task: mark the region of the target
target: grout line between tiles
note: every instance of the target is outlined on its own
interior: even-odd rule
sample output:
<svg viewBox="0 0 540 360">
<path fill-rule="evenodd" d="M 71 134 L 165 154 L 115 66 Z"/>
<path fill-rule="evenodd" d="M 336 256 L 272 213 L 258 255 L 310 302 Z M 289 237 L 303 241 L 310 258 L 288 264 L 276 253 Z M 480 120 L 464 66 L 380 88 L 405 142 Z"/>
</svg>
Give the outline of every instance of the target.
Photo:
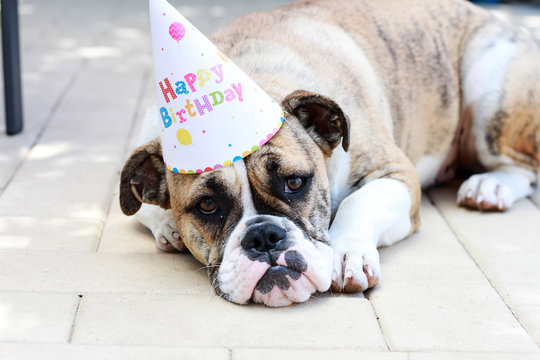
<svg viewBox="0 0 540 360">
<path fill-rule="evenodd" d="M 32 150 L 37 144 L 42 137 L 44 133 L 48 127 L 51 121 L 56 114 L 58 109 L 76 81 L 78 77 L 77 73 L 73 73 L 70 79 L 53 104 L 47 116 L 43 122 L 33 141 L 29 145 L 25 155 L 20 161 L 14 168 L 9 178 L 6 182 L 5 185 L 0 193 L 0 197 L 8 187 L 11 183 L 22 166 L 28 158 Z"/>
<path fill-rule="evenodd" d="M 91 348 L 136 348 L 159 349 L 190 349 L 197 350 L 201 349 L 210 350 L 226 350 L 232 355 L 235 351 L 244 350 L 276 350 L 275 347 L 261 346 L 251 346 L 230 348 L 222 347 L 184 345 L 150 344 L 106 344 L 85 342 L 73 344 L 37 341 L 35 342 L 23 340 L 20 341 L 14 340 L 8 341 L 0 341 L 0 345 L 5 344 L 12 344 L 66 346 L 77 346 Z M 493 351 L 495 352 L 481 351 L 467 351 L 429 350 L 399 351 L 392 352 L 380 351 L 370 349 L 366 349 L 350 346 L 341 347 L 337 349 L 333 347 L 324 348 L 302 347 L 285 347 L 277 349 L 278 350 L 308 351 L 310 352 L 318 350 L 335 351 L 343 350 L 347 351 L 349 350 L 356 351 L 360 353 L 371 354 L 401 354 L 406 355 L 406 359 L 410 359 L 410 356 L 416 354 L 459 354 L 464 356 L 472 354 L 475 355 L 490 355 L 499 354 L 511 356 L 512 355 L 525 355 L 538 356 L 538 352 L 525 351 L 507 352 Z"/>
<path fill-rule="evenodd" d="M 73 72 L 70 79 L 53 104 L 49 113 L 43 122 L 33 141 L 29 144 L 27 153 L 14 168 L 9 178 L 6 182 L 4 187 L 0 189 L 0 198 L 8 187 L 22 166 L 28 158 L 32 150 L 42 137 L 67 95 L 75 83 L 83 69 L 89 65 L 89 59 L 82 59 L 78 61 L 78 67 Z M 100 36 L 97 35 L 107 32 L 108 28 L 103 28 L 99 33 L 94 34 L 93 38 L 89 38 L 89 46 L 99 43 Z M 22 55 L 27 52 L 26 45 L 22 42 L 25 38 L 21 37 L 21 43 Z M 115 15 L 114 11 L 110 11 L 107 15 L 107 19 L 113 19 Z M 22 69 L 23 73 L 27 71 L 26 69 Z M 123 1 L 122 5 L 126 5 Z"/>
<path fill-rule="evenodd" d="M 77 305 L 75 310 L 75 314 L 74 315 L 73 320 L 68 339 L 68 343 L 71 344 L 76 325 L 77 320 L 79 315 L 79 311 L 83 300 L 83 295 L 79 293 L 78 298 Z"/>
<path fill-rule="evenodd" d="M 432 198 L 428 191 L 422 194 L 425 194 L 433 205 L 460 245 L 482 274 L 492 288 L 499 297 L 502 300 L 506 307 L 520 326 L 534 343 L 536 342 L 534 340 L 518 317 L 516 315 L 509 304 L 499 290 L 484 271 L 480 265 L 467 249 L 467 247 L 455 231 L 443 213 Z"/>
<path fill-rule="evenodd" d="M 107 212 L 106 210 L 105 220 L 100 220 L 100 228 L 98 234 L 96 243 L 92 252 L 97 253 L 99 249 L 105 226 L 107 220 L 110 214 L 110 213 L 112 206 L 112 200 L 111 200 L 108 207 Z"/>
<path fill-rule="evenodd" d="M 393 351 L 392 350 L 387 339 L 380 322 L 380 318 L 373 304 L 370 299 L 371 290 L 367 289 L 369 290 L 364 292 L 364 296 L 368 301 L 376 318 L 377 324 L 382 336 L 385 343 L 386 349 L 389 352 Z"/>
</svg>

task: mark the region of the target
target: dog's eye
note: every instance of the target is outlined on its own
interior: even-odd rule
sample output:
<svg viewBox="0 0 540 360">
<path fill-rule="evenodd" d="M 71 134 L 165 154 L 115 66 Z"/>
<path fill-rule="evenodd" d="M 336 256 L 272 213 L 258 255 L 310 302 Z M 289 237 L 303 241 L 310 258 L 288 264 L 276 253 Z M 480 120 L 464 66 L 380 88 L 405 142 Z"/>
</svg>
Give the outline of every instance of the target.
<svg viewBox="0 0 540 360">
<path fill-rule="evenodd" d="M 217 205 L 214 200 L 210 197 L 206 196 L 201 199 L 201 200 L 199 204 L 199 210 L 204 214 L 209 215 L 215 213 L 217 209 Z"/>
<path fill-rule="evenodd" d="M 302 188 L 304 184 L 304 180 L 300 177 L 293 176 L 286 179 L 285 186 L 285 192 L 288 193 L 293 193 L 298 191 Z"/>
</svg>

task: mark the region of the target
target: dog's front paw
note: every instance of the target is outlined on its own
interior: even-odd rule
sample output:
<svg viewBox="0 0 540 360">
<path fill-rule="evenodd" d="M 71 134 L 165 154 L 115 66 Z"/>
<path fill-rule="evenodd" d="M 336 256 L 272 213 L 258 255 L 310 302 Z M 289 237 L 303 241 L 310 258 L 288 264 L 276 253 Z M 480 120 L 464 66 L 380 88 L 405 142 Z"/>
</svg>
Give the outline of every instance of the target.
<svg viewBox="0 0 540 360">
<path fill-rule="evenodd" d="M 373 248 L 362 250 L 358 249 L 350 250 L 334 250 L 334 261 L 331 290 L 335 292 L 342 292 L 351 293 L 364 291 L 377 285 L 381 277 L 380 265 L 379 260 L 379 255 L 377 249 Z"/>
<path fill-rule="evenodd" d="M 485 174 L 473 175 L 460 186 L 457 196 L 457 201 L 459 205 L 484 211 L 496 210 L 497 211 L 504 211 L 511 207 L 513 203 L 513 197 L 510 188 L 488 173 Z"/>
<path fill-rule="evenodd" d="M 154 205 L 143 204 L 135 216 L 140 222 L 150 229 L 155 239 L 157 247 L 161 250 L 169 252 L 184 251 L 187 249 L 178 232 L 174 218 L 171 210 L 166 210 Z"/>
<path fill-rule="evenodd" d="M 184 251 L 186 250 L 186 246 L 180 237 L 180 233 L 179 233 L 171 211 L 166 211 L 158 208 L 153 211 L 159 211 L 159 216 L 154 216 L 148 227 L 149 227 L 156 240 L 157 247 L 161 250 L 169 252 Z"/>
<path fill-rule="evenodd" d="M 175 224 L 171 224 L 167 222 L 162 222 L 164 223 L 159 224 L 153 229 L 151 229 L 155 239 L 157 247 L 161 250 L 169 252 L 184 251 L 186 250 L 186 247 L 180 236 Z"/>
</svg>

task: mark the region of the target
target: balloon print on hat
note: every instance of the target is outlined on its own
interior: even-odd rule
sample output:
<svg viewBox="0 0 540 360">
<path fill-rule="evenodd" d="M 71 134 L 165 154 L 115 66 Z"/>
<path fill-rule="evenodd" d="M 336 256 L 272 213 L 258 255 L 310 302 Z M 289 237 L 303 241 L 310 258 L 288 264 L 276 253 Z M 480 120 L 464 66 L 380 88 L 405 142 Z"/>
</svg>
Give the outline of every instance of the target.
<svg viewBox="0 0 540 360">
<path fill-rule="evenodd" d="M 170 25 L 169 29 L 169 33 L 172 38 L 176 41 L 178 42 L 184 37 L 185 33 L 185 29 L 183 25 L 179 22 L 175 22 Z"/>
<path fill-rule="evenodd" d="M 180 144 L 185 145 L 191 145 L 192 143 L 192 138 L 190 132 L 185 129 L 182 128 L 177 131 L 177 138 Z"/>
<path fill-rule="evenodd" d="M 194 174 L 218 169 L 232 164 L 251 154 L 268 141 L 277 131 L 276 124 L 283 115 L 281 107 L 267 94 L 244 72 L 222 53 L 182 15 L 165 0 L 148 0 L 149 4 L 153 51 L 157 112 L 160 119 L 162 150 L 169 171 L 184 174 Z"/>
</svg>

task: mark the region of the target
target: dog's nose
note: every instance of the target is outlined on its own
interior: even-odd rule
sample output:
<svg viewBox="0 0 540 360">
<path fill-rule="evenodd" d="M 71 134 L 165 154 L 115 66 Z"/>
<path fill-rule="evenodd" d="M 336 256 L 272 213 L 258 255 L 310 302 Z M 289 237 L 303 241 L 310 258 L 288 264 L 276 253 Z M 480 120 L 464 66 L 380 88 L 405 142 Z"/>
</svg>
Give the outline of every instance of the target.
<svg viewBox="0 0 540 360">
<path fill-rule="evenodd" d="M 248 229 L 244 238 L 241 242 L 241 246 L 246 250 L 254 250 L 258 252 L 266 252 L 275 248 L 279 242 L 286 238 L 286 230 L 279 226 L 274 224 L 263 224 L 255 224 Z"/>
</svg>

